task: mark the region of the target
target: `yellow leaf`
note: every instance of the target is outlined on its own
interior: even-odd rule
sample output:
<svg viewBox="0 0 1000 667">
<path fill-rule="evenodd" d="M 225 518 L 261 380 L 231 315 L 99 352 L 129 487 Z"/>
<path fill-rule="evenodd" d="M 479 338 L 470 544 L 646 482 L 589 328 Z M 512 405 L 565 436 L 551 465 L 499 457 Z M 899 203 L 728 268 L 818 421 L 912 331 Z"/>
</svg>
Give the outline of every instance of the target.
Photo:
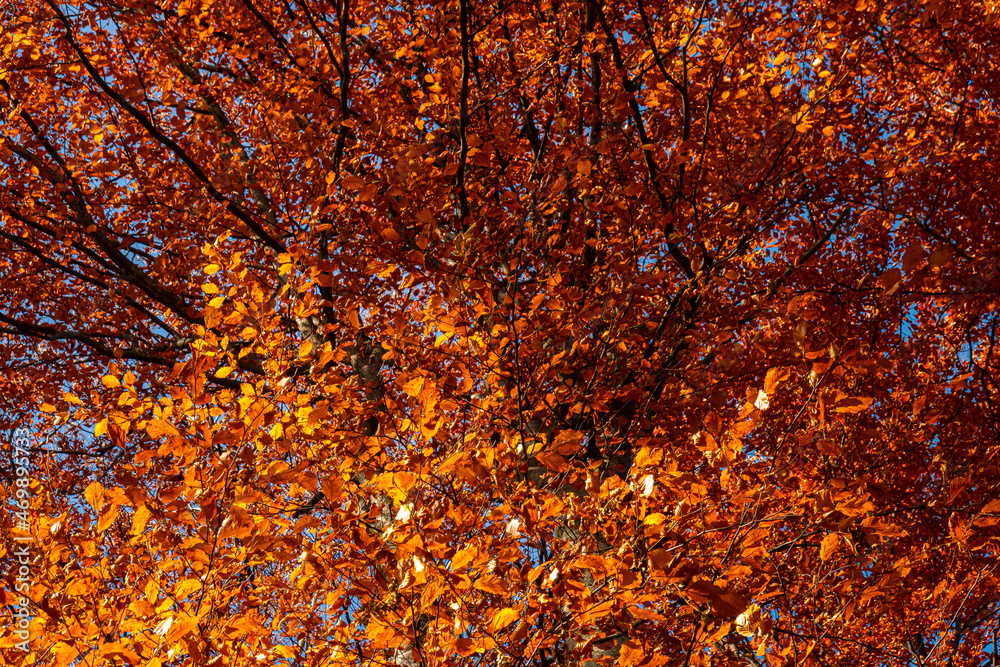
<svg viewBox="0 0 1000 667">
<path fill-rule="evenodd" d="M 275 654 L 287 660 L 294 662 L 296 655 L 295 649 L 289 646 L 283 645 L 279 645 L 274 648 Z"/>
<path fill-rule="evenodd" d="M 99 437 L 107 432 L 108 423 L 108 419 L 106 418 L 95 425 L 94 432 L 95 437 Z"/>
<path fill-rule="evenodd" d="M 536 439 L 528 443 L 526 448 L 522 448 L 521 445 L 518 445 L 518 453 L 525 449 L 528 456 L 535 456 L 542 450 L 545 445 L 544 440 Z"/>
<path fill-rule="evenodd" d="M 506 607 L 497 612 L 490 623 L 491 632 L 496 633 L 519 619 L 518 613 L 514 608 Z"/>
<path fill-rule="evenodd" d="M 118 378 L 112 375 L 107 375 L 102 378 L 102 383 L 105 387 L 110 388 L 116 388 L 121 387 L 121 383 Z"/>
<path fill-rule="evenodd" d="M 783 52 L 775 58 L 773 62 L 774 66 L 779 66 L 783 64 L 787 60 L 788 56 L 787 52 Z"/>
<path fill-rule="evenodd" d="M 644 524 L 654 526 L 662 524 L 666 521 L 666 516 L 661 513 L 654 513 L 654 514 L 647 515 L 643 521 Z"/>
<path fill-rule="evenodd" d="M 213 275 L 221 270 L 221 266 L 217 264 L 211 264 L 205 267 L 204 272 L 207 275 Z"/>
</svg>

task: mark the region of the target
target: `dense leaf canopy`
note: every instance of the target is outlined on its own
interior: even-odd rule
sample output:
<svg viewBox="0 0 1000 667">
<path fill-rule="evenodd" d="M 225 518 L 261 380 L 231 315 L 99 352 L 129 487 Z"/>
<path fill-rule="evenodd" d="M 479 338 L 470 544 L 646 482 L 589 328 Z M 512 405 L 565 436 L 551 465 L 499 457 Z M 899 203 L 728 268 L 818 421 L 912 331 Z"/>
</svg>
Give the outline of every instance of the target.
<svg viewBox="0 0 1000 667">
<path fill-rule="evenodd" d="M 746 0 L 517 0 L 399 0 L 8 0 L 0 5 L 0 428 L 23 435 L 25 451 L 4 439 L 1 600 L 31 614 L 29 639 L 10 615 L 0 629 L 1 662 L 11 665 L 562 666 L 1000 665 L 998 332 L 1000 15 L 994 0 Z"/>
</svg>

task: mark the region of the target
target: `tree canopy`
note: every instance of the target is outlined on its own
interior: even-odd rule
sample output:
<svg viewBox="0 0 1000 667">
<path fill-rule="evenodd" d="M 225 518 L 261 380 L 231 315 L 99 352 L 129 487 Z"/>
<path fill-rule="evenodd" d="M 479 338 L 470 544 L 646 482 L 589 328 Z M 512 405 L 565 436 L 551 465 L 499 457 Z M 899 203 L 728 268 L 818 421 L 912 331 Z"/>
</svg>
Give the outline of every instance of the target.
<svg viewBox="0 0 1000 667">
<path fill-rule="evenodd" d="M 1000 665 L 998 372 L 1000 9 L 993 0 L 699 0 L 374 1 L 370 0 L 11 0 L 0 6 L 0 428 L 29 442 L 3 441 L 2 602 L 31 612 L 28 640 L 10 614 L 0 631 L 4 665 L 283 666 L 699 666 Z"/>
</svg>

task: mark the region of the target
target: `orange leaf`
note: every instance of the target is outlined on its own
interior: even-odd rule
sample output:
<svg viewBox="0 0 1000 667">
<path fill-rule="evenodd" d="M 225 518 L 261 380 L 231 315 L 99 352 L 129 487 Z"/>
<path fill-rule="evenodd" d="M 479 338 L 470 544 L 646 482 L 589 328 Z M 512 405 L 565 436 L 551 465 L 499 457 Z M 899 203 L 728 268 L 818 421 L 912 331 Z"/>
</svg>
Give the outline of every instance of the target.
<svg viewBox="0 0 1000 667">
<path fill-rule="evenodd" d="M 51 653 L 55 659 L 54 667 L 64 667 L 74 661 L 79 654 L 78 650 L 72 646 L 66 643 L 61 642 L 52 647 Z"/>
<path fill-rule="evenodd" d="M 451 571 L 455 572 L 464 569 L 469 563 L 473 561 L 478 554 L 478 551 L 472 547 L 467 547 L 457 552 L 451 560 Z"/>
<path fill-rule="evenodd" d="M 110 504 L 103 511 L 98 521 L 96 529 L 98 533 L 102 532 L 108 528 L 115 520 L 118 514 L 119 506 L 114 504 Z"/>
<path fill-rule="evenodd" d="M 164 436 L 179 436 L 180 434 L 178 430 L 171 424 L 161 419 L 154 419 L 147 422 L 146 430 L 150 437 L 157 439 Z"/>
<path fill-rule="evenodd" d="M 856 413 L 861 412 L 868 408 L 874 402 L 872 398 L 853 397 L 842 400 L 833 408 L 832 412 L 843 413 Z"/>
<path fill-rule="evenodd" d="M 95 481 L 90 484 L 86 489 L 84 493 L 84 497 L 90 505 L 96 512 L 100 512 L 104 504 L 105 494 L 104 488 L 100 483 Z"/>
<path fill-rule="evenodd" d="M 583 625 L 590 623 L 609 614 L 614 608 L 614 599 L 608 599 L 588 608 L 577 617 L 577 621 Z"/>
<path fill-rule="evenodd" d="M 549 451 L 543 451 L 536 454 L 535 459 L 549 470 L 555 472 L 561 472 L 567 470 L 570 466 L 565 458 Z"/>
<path fill-rule="evenodd" d="M 823 562 L 827 561 L 838 551 L 840 544 L 840 539 L 837 533 L 830 533 L 825 536 L 820 545 L 820 557 Z"/>
</svg>

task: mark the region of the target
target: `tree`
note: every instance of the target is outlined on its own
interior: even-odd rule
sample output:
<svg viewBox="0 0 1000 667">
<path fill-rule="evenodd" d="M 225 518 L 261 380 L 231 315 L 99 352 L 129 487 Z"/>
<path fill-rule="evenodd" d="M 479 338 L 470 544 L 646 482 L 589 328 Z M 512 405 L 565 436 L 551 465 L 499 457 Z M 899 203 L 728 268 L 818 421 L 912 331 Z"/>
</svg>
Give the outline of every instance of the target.
<svg viewBox="0 0 1000 667">
<path fill-rule="evenodd" d="M 380 3 L 357 0 L 188 0 L 164 3 L 26 0 L 3 5 L 0 248 L 3 428 L 23 427 L 30 461 L 26 523 L 4 514 L 4 603 L 31 609 L 29 645 L 11 622 L 0 633 L 6 665 L 792 665 L 1000 665 L 998 332 L 998 14 L 992 2 L 581 1 Z M 15 508 L 24 471 L 4 464 L 4 497 Z M 30 546 L 30 582 L 22 591 L 14 571 Z"/>
</svg>

